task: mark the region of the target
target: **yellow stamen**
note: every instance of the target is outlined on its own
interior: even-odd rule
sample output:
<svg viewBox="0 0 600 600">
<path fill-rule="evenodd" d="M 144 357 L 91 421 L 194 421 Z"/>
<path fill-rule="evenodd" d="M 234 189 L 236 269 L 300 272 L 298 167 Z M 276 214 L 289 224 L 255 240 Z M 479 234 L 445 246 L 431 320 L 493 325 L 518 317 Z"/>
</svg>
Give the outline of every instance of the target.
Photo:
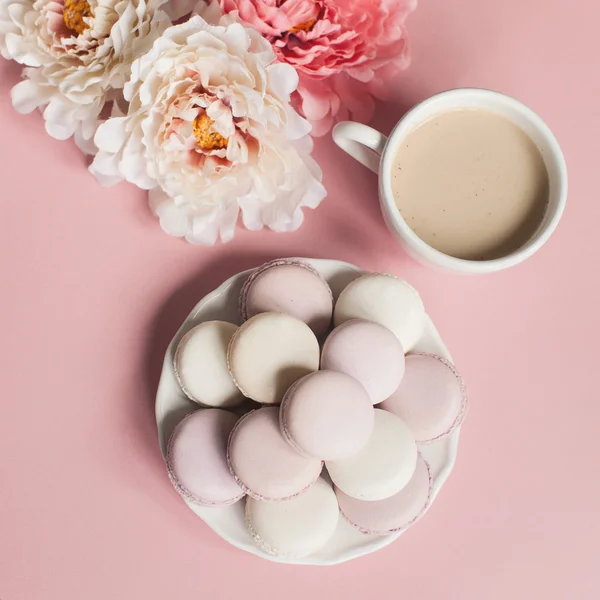
<svg viewBox="0 0 600 600">
<path fill-rule="evenodd" d="M 63 11 L 63 19 L 67 28 L 78 35 L 82 34 L 90 26 L 83 19 L 93 16 L 91 8 L 87 0 L 65 0 Z"/>
<path fill-rule="evenodd" d="M 295 26 L 290 29 L 290 33 L 296 33 L 300 31 L 304 31 L 306 32 L 310 31 L 315 24 L 317 20 L 315 17 L 314 19 L 310 19 L 310 20 L 299 24 Z"/>
<path fill-rule="evenodd" d="M 210 130 L 214 122 L 214 121 L 204 113 L 196 118 L 193 123 L 193 132 L 199 147 L 206 150 L 219 150 L 227 147 L 228 140 L 218 133 Z"/>
</svg>

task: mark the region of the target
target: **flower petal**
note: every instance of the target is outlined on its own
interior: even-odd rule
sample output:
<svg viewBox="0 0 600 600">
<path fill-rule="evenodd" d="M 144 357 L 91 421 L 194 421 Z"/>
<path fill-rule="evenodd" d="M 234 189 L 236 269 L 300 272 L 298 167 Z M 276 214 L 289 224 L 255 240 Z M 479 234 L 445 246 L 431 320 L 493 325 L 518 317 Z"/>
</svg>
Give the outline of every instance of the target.
<svg viewBox="0 0 600 600">
<path fill-rule="evenodd" d="M 124 145 L 127 138 L 126 125 L 129 120 L 125 117 L 112 117 L 99 126 L 94 138 L 94 142 L 98 148 L 108 153 L 118 153 Z"/>
<path fill-rule="evenodd" d="M 13 87 L 11 91 L 11 97 L 13 105 L 16 111 L 22 114 L 27 114 L 31 112 L 48 101 L 47 94 L 34 83 L 31 80 L 25 79 Z"/>
</svg>

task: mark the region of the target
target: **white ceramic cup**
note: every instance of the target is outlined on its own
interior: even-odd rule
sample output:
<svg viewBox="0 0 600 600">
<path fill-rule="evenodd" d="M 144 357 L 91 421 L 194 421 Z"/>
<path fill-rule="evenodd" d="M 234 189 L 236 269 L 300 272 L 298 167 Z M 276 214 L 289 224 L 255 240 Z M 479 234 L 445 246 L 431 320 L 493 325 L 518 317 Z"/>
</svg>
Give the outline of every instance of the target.
<svg viewBox="0 0 600 600">
<path fill-rule="evenodd" d="M 511 97 L 491 90 L 463 88 L 446 91 L 429 98 L 414 107 L 401 118 L 388 138 L 373 128 L 354 122 L 341 122 L 334 128 L 333 137 L 337 145 L 365 166 L 379 174 L 379 194 L 381 209 L 387 226 L 410 255 L 421 263 L 457 273 L 472 274 L 494 272 L 516 265 L 532 255 L 546 242 L 556 227 L 564 210 L 567 194 L 567 172 L 565 160 L 557 140 L 549 128 L 535 112 Z M 478 108 L 501 114 L 515 123 L 528 135 L 541 151 L 549 177 L 549 199 L 547 211 L 537 231 L 527 243 L 509 255 L 497 259 L 478 261 L 460 259 L 443 253 L 430 246 L 418 237 L 405 222 L 395 202 L 392 190 L 392 168 L 396 150 L 408 133 L 421 123 L 442 112 L 459 108 Z"/>
</svg>

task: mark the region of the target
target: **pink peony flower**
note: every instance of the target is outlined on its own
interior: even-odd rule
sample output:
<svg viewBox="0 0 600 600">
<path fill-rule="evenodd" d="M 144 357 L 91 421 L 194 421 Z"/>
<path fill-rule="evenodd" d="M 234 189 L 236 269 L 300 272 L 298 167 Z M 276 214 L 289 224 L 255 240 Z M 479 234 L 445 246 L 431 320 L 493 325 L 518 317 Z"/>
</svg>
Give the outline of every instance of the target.
<svg viewBox="0 0 600 600">
<path fill-rule="evenodd" d="M 371 117 L 375 105 L 371 95 L 380 96 L 383 89 L 382 82 L 408 65 L 409 57 L 405 23 L 407 16 L 416 8 L 416 0 L 219 0 L 222 10 L 227 13 L 237 11 L 239 18 L 251 25 L 269 40 L 280 60 L 293 66 L 301 76 L 296 101 L 303 114 L 313 123 L 313 135 L 321 135 L 328 131 L 335 121 L 351 118 L 364 121 Z"/>
</svg>

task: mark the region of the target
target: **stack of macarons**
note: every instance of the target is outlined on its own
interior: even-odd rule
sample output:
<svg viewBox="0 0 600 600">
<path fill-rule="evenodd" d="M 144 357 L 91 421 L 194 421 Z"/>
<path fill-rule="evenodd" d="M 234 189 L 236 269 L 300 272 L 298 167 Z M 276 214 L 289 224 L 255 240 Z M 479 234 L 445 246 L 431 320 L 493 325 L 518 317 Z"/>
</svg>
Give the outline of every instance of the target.
<svg viewBox="0 0 600 600">
<path fill-rule="evenodd" d="M 167 447 L 167 471 L 177 491 L 190 503 L 204 507 L 227 506 L 245 498 L 246 525 L 256 544 L 267 554 L 298 559 L 318 551 L 334 534 L 340 515 L 364 534 L 386 535 L 407 528 L 424 513 L 432 497 L 432 474 L 418 447 L 450 435 L 461 423 L 467 406 L 463 381 L 453 365 L 440 356 L 414 352 L 427 320 L 419 294 L 404 281 L 391 275 L 368 273 L 353 280 L 335 301 L 329 285 L 311 265 L 297 259 L 280 259 L 261 266 L 248 277 L 240 293 L 241 326 L 221 321 L 202 322 L 182 337 L 174 354 L 174 371 L 183 393 L 203 407 L 184 418 L 173 431 Z"/>
</svg>

